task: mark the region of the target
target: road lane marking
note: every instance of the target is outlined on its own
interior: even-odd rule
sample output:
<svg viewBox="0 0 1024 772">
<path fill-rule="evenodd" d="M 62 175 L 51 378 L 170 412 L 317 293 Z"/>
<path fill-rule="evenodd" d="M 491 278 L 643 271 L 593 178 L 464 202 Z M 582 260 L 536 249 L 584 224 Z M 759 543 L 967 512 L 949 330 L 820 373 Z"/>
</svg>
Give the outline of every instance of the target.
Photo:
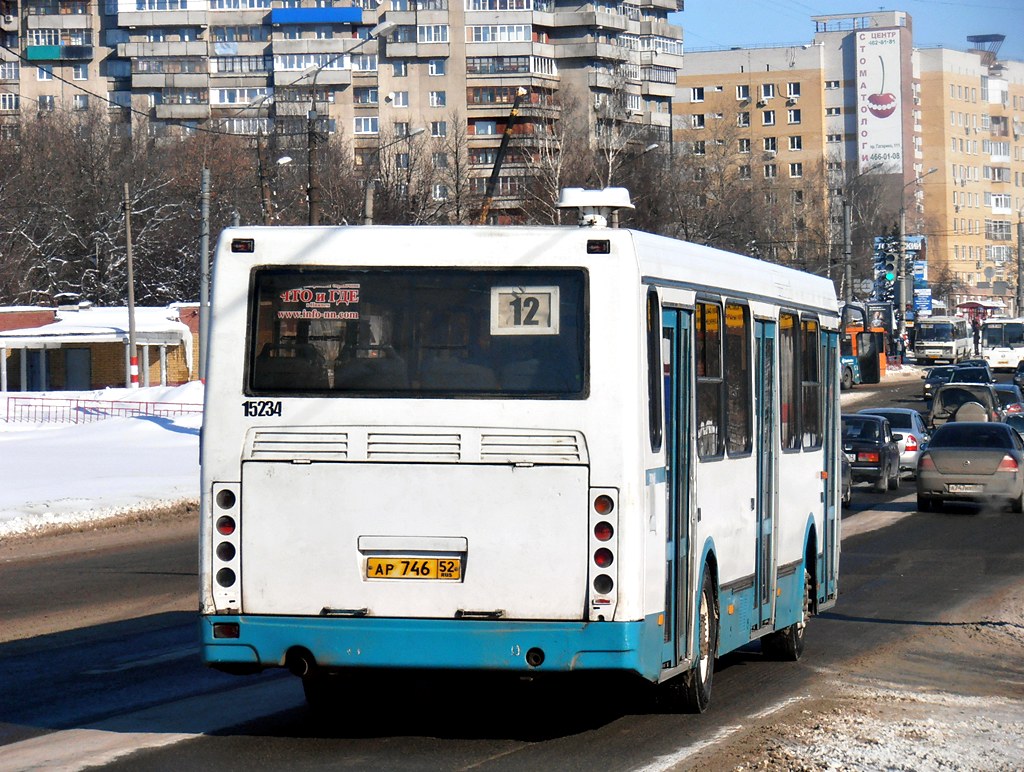
<svg viewBox="0 0 1024 772">
<path fill-rule="evenodd" d="M 281 677 L 261 683 L 212 694 L 192 697 L 134 712 L 75 729 L 57 731 L 0 747 L 0 769 L 44 769 L 72 772 L 106 764 L 140 750 L 165 747 L 257 719 L 269 714 L 295 708 L 304 703 L 296 678 Z"/>
</svg>

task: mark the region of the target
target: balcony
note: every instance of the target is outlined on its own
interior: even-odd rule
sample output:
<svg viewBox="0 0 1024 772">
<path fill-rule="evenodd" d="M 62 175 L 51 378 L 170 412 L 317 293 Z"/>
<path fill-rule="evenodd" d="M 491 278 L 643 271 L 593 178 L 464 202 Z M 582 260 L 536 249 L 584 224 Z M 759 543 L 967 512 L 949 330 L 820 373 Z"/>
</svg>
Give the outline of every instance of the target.
<svg viewBox="0 0 1024 772">
<path fill-rule="evenodd" d="M 552 14 L 552 27 L 578 27 L 597 28 L 624 31 L 629 30 L 630 20 L 624 15 L 598 12 L 590 10 L 577 12 L 560 12 Z"/>
<path fill-rule="evenodd" d="M 275 25 L 303 25 L 326 24 L 350 24 L 357 25 L 363 23 L 363 10 L 358 7 L 348 7 L 324 8 L 273 8 L 270 13 L 270 24 Z"/>
<path fill-rule="evenodd" d="M 206 88 L 209 84 L 209 76 L 205 73 L 140 73 L 132 74 L 131 82 L 133 88 L 151 88 L 162 89 L 166 87 L 183 88 Z"/>
<path fill-rule="evenodd" d="M 166 120 L 204 120 L 209 118 L 211 114 L 210 105 L 206 103 L 201 104 L 160 104 L 155 107 L 155 115 L 157 119 Z"/>
<path fill-rule="evenodd" d="M 166 11 L 144 11 L 118 12 L 117 17 L 117 26 L 122 28 L 153 27 L 166 27 L 170 28 L 186 26 L 191 27 L 207 26 L 208 22 L 208 15 L 206 11 L 192 10 L 170 10 Z"/>
<path fill-rule="evenodd" d="M 93 59 L 93 45 L 53 45 L 51 46 L 26 46 L 25 51 L 26 58 L 30 61 L 85 61 Z"/>
<path fill-rule="evenodd" d="M 137 58 L 166 57 L 170 56 L 179 57 L 193 56 L 206 58 L 208 51 L 206 41 L 149 42 L 141 42 L 119 43 L 117 47 L 117 55 L 122 58 Z"/>
</svg>

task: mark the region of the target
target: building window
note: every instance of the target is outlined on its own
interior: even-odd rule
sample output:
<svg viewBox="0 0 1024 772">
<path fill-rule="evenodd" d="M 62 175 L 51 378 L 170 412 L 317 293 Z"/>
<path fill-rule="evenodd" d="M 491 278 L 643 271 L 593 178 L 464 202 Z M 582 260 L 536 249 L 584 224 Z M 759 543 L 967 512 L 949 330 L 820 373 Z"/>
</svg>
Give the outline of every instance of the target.
<svg viewBox="0 0 1024 772">
<path fill-rule="evenodd" d="M 80 81 L 88 80 L 88 64 L 74 64 L 72 67 L 72 74 L 73 80 Z"/>
<path fill-rule="evenodd" d="M 42 65 L 37 67 L 36 74 L 38 81 L 48 81 L 53 79 L 53 70 L 52 65 Z"/>
<path fill-rule="evenodd" d="M 764 167 L 764 177 L 769 179 L 777 177 L 777 166 L 774 164 L 765 164 Z"/>
<path fill-rule="evenodd" d="M 439 183 L 432 186 L 432 199 L 436 201 L 444 201 L 448 199 L 448 189 L 446 185 Z"/>
<path fill-rule="evenodd" d="M 763 125 L 768 126 L 775 124 L 775 111 L 771 110 L 767 110 L 762 112 L 762 121 Z"/>
<path fill-rule="evenodd" d="M 417 27 L 417 43 L 448 43 L 448 33 L 449 29 L 448 25 L 425 25 Z"/>
<path fill-rule="evenodd" d="M 750 96 L 750 92 L 749 85 L 736 85 L 736 100 L 749 100 Z"/>
<path fill-rule="evenodd" d="M 801 84 L 798 82 L 788 82 L 787 85 L 787 98 L 799 98 L 801 95 Z"/>
<path fill-rule="evenodd" d="M 705 127 L 705 114 L 692 114 L 691 117 L 691 127 L 696 129 L 700 129 Z"/>
<path fill-rule="evenodd" d="M 843 139 L 842 134 L 833 133 L 827 135 L 827 142 L 831 143 L 835 143 L 842 142 Z"/>
<path fill-rule="evenodd" d="M 802 150 L 802 136 L 789 136 L 789 151 L 798 151 Z"/>
<path fill-rule="evenodd" d="M 492 120 L 477 120 L 474 124 L 475 132 L 474 130 L 475 135 L 481 136 L 490 136 L 498 134 L 496 121 Z"/>
<path fill-rule="evenodd" d="M 801 110 L 792 108 L 787 110 L 787 119 L 789 124 L 801 124 Z"/>
<path fill-rule="evenodd" d="M 378 89 L 375 87 L 357 87 L 353 89 L 353 103 L 359 105 L 378 104 Z"/>
<path fill-rule="evenodd" d="M 691 102 L 704 102 L 705 96 L 705 91 L 704 87 L 692 87 L 691 90 Z"/>
<path fill-rule="evenodd" d="M 434 152 L 432 155 L 432 163 L 434 168 L 443 169 L 448 167 L 448 154 L 445 152 Z"/>
<path fill-rule="evenodd" d="M 393 77 L 407 77 L 408 73 L 408 62 L 404 60 L 400 60 L 392 63 L 392 73 Z"/>
<path fill-rule="evenodd" d="M 840 80 L 827 80 L 824 84 L 824 90 L 838 90 L 840 87 Z"/>
<path fill-rule="evenodd" d="M 738 140 L 738 149 L 740 153 L 751 153 L 751 140 L 748 138 L 742 138 Z"/>
<path fill-rule="evenodd" d="M 379 120 L 377 116 L 362 116 L 354 118 L 354 134 L 377 134 L 379 130 Z"/>
<path fill-rule="evenodd" d="M 432 107 L 444 107 L 446 104 L 446 91 L 429 91 L 429 105 Z"/>
<path fill-rule="evenodd" d="M 825 111 L 825 115 L 830 117 L 833 116 L 840 116 L 842 113 L 841 107 L 828 107 Z"/>
<path fill-rule="evenodd" d="M 431 137 L 443 137 L 447 136 L 447 122 L 442 120 L 443 121 L 435 121 L 431 122 Z"/>
<path fill-rule="evenodd" d="M 80 111 L 88 110 L 88 94 L 75 94 L 73 97 L 72 104 L 73 110 Z"/>
<path fill-rule="evenodd" d="M 52 95 L 43 95 L 38 98 L 38 108 L 39 112 L 49 112 L 55 110 L 55 97 Z"/>
<path fill-rule="evenodd" d="M 766 83 L 761 85 L 761 98 L 764 100 L 774 98 L 775 94 L 775 85 L 772 83 Z"/>
<path fill-rule="evenodd" d="M 777 139 L 774 137 L 765 137 L 763 140 L 763 149 L 767 152 L 771 152 L 773 153 L 777 151 Z"/>
<path fill-rule="evenodd" d="M 748 165 L 740 165 L 738 168 L 738 175 L 740 179 L 748 180 L 751 179 L 751 167 Z"/>
<path fill-rule="evenodd" d="M 392 92 L 394 96 L 390 95 L 392 106 L 398 108 L 407 108 L 409 105 L 409 91 L 399 91 L 397 92 Z"/>
<path fill-rule="evenodd" d="M 802 177 L 802 163 L 796 162 L 798 163 L 789 163 L 789 174 L 791 178 L 798 178 Z"/>
<path fill-rule="evenodd" d="M 446 73 L 446 61 L 443 59 L 430 59 L 428 63 L 428 76 L 444 76 Z"/>
<path fill-rule="evenodd" d="M 410 124 L 407 122 L 394 122 L 393 126 L 395 137 L 405 137 L 409 136 L 410 128 Z"/>
<path fill-rule="evenodd" d="M 705 140 L 699 140 L 692 143 L 692 150 L 693 154 L 701 156 L 705 155 L 706 149 Z"/>
<path fill-rule="evenodd" d="M 20 103 L 19 95 L 6 92 L 0 92 L 0 110 L 5 111 L 16 111 L 19 109 Z"/>
<path fill-rule="evenodd" d="M 742 111 L 737 114 L 737 127 L 750 127 L 750 112 Z"/>
<path fill-rule="evenodd" d="M 395 164 L 397 169 L 408 169 L 410 165 L 410 154 L 407 152 L 400 152 L 395 154 Z"/>
</svg>

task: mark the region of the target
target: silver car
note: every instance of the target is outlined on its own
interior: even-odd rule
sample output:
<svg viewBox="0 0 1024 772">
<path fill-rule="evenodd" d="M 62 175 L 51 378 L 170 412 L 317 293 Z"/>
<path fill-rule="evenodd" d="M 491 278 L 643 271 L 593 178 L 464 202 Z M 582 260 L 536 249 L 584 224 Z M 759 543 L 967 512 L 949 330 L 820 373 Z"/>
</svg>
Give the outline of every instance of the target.
<svg viewBox="0 0 1024 772">
<path fill-rule="evenodd" d="M 1002 422 L 948 422 L 933 433 L 928 449 L 919 458 L 917 477 L 917 510 L 924 512 L 940 507 L 943 502 L 952 500 L 1008 503 L 1014 512 L 1024 512 L 1024 442 L 1014 429 Z"/>
<path fill-rule="evenodd" d="M 930 436 L 925 420 L 919 411 L 907 408 L 865 408 L 857 412 L 861 413 L 880 416 L 887 419 L 893 431 L 903 436 L 898 442 L 900 454 L 900 472 L 909 472 L 912 479 L 916 473 L 917 464 L 920 453 L 927 447 Z"/>
</svg>

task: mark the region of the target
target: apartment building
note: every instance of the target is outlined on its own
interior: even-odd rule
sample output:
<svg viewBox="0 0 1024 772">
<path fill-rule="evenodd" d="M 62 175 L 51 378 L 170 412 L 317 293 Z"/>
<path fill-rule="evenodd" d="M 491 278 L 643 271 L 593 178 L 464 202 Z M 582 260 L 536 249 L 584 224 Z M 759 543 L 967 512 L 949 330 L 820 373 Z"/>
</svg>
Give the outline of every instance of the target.
<svg viewBox="0 0 1024 772">
<path fill-rule="evenodd" d="M 153 0 L 0 0 L 0 136 L 13 132 L 20 115 L 59 108 L 86 110 L 96 101 L 106 102 L 127 130 L 131 113 L 152 136 L 172 136 L 203 127 L 233 133 L 302 136 L 311 117 L 320 132 L 341 132 L 352 141 L 357 162 L 376 153 L 383 139 L 421 133 L 441 138 L 457 127 L 465 136 L 471 165 L 482 179 L 489 173 L 518 90 L 526 89 L 515 132 L 524 147 L 540 125 L 558 118 L 559 96 L 572 92 L 587 104 L 620 106 L 618 121 L 644 129 L 646 136 L 669 138 L 676 70 L 682 61 L 682 29 L 668 22 L 668 13 L 682 9 L 682 0 L 568 2 L 564 0 Z M 597 110 L 590 110 L 592 136 L 598 131 Z M 529 150 L 510 160 L 528 163 Z M 499 191 L 514 193 L 511 179 Z"/>
<path fill-rule="evenodd" d="M 1024 212 L 1024 63 L 997 59 L 1003 34 L 969 36 L 966 51 L 939 48 L 918 50 L 922 105 L 926 114 L 923 123 L 923 153 L 926 168 L 937 170 L 922 181 L 930 264 L 944 265 L 967 290 L 956 295 L 952 302 L 968 306 L 975 304 L 990 313 L 1020 313 L 1016 303 L 1018 277 L 1016 225 Z"/>
<path fill-rule="evenodd" d="M 911 18 L 904 12 L 880 11 L 871 13 L 813 16 L 814 36 L 808 43 L 750 48 L 687 50 L 678 81 L 675 139 L 684 152 L 705 152 L 708 142 L 726 143 L 735 151 L 732 159 L 738 179 L 772 183 L 776 191 L 764 194 L 777 198 L 780 190 L 827 219 L 823 231 L 801 235 L 805 222 L 795 214 L 786 254 L 776 256 L 793 261 L 801 240 L 830 243 L 831 260 L 839 260 L 843 242 L 842 200 L 848 199 L 858 178 L 873 178 L 872 191 L 886 193 L 895 218 L 897 195 L 903 183 L 920 173 L 921 165 L 916 84 L 912 70 Z"/>
</svg>

